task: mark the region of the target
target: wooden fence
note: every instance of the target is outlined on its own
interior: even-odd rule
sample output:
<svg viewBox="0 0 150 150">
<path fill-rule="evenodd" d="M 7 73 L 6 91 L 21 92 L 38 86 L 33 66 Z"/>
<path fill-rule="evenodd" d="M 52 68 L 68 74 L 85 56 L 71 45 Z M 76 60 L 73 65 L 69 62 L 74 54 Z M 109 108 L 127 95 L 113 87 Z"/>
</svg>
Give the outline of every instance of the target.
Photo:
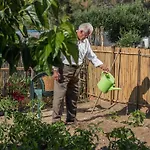
<svg viewBox="0 0 150 150">
<path fill-rule="evenodd" d="M 108 92 L 107 94 L 103 94 L 101 95 L 101 99 L 113 102 L 126 103 L 131 103 L 139 105 L 146 105 L 150 104 L 150 49 L 123 48 L 107 47 L 96 46 L 92 46 L 92 48 L 98 57 L 107 65 L 111 68 L 111 66 L 112 68 L 111 72 L 114 76 L 115 78 L 116 87 L 120 87 L 121 89 L 122 90 Z M 84 66 L 80 76 L 81 80 L 80 98 L 83 99 L 87 96 L 86 92 L 87 90 L 88 95 L 97 97 L 100 93 L 100 91 L 97 86 L 97 84 L 100 79 L 101 75 L 101 71 L 99 68 L 95 68 L 91 63 L 89 63 Z M 9 76 L 8 70 L 8 65 L 6 64 L 1 69 L 0 73 L 1 81 L 1 86 L 3 86 Z M 26 72 L 24 72 L 21 62 L 18 68 L 19 74 L 22 75 L 26 76 Z M 116 57 L 116 60 L 113 66 L 113 68 L 112 65 L 115 59 Z M 86 72 L 87 70 L 88 74 Z"/>
<path fill-rule="evenodd" d="M 125 48 L 106 47 L 94 46 L 92 48 L 93 50 L 100 59 L 101 60 L 107 65 L 111 68 L 112 67 L 111 73 L 114 75 L 115 79 L 115 86 L 121 88 L 121 90 L 117 90 L 106 93 L 101 95 L 101 99 L 110 101 L 114 102 L 125 103 L 130 103 L 138 105 L 148 105 L 149 107 L 150 101 L 150 49 Z M 99 68 L 95 68 L 91 63 L 89 63 L 88 68 L 88 94 L 92 96 L 99 96 L 100 92 L 100 91 L 97 86 L 97 84 L 100 79 L 101 75 L 101 71 Z M 116 60 L 113 66 L 113 63 L 116 57 Z"/>
</svg>

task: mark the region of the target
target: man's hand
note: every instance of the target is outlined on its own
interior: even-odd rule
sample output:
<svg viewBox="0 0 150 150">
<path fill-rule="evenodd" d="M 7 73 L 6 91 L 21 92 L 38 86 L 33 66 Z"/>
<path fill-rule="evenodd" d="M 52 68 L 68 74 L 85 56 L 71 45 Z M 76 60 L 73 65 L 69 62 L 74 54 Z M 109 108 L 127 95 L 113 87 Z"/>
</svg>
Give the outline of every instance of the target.
<svg viewBox="0 0 150 150">
<path fill-rule="evenodd" d="M 104 72 L 110 72 L 109 68 L 103 64 L 99 66 Z"/>
<path fill-rule="evenodd" d="M 56 70 L 53 71 L 53 76 L 54 80 L 58 81 L 60 77 L 60 75 L 58 71 Z"/>
</svg>

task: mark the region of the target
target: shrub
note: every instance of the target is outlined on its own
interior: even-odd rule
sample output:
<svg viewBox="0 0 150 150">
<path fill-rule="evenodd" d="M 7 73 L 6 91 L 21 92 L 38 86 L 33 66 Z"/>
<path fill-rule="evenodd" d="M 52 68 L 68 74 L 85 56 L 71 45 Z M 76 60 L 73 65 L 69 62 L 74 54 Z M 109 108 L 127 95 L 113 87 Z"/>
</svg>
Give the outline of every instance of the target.
<svg viewBox="0 0 150 150">
<path fill-rule="evenodd" d="M 71 150 L 69 149 L 76 150 L 91 150 L 95 149 L 96 145 L 94 140 L 93 142 L 93 140 L 95 136 L 95 131 L 94 134 L 92 129 L 92 131 L 87 129 L 76 129 L 72 136 L 69 130 L 68 130 L 63 122 L 61 122 L 53 124 L 47 124 L 42 122 L 34 116 L 35 117 L 32 117 L 26 114 L 16 113 L 14 113 L 14 123 L 11 125 L 5 124 L 1 124 L 0 129 L 0 134 L 2 138 L 0 138 L 0 149 L 3 150 L 9 149 L 26 150 L 56 150 Z"/>
<path fill-rule="evenodd" d="M 145 117 L 146 119 L 146 114 L 140 111 L 141 110 L 137 110 L 133 112 L 132 112 L 129 117 L 128 119 L 128 123 L 131 125 L 135 126 L 139 126 L 143 125 L 144 121 Z"/>
<path fill-rule="evenodd" d="M 133 131 L 131 129 L 123 127 L 119 127 L 121 128 L 114 128 L 112 132 L 108 133 L 107 136 L 110 142 L 109 145 L 109 150 L 150 150 L 150 148 L 146 147 L 144 142 L 142 142 L 135 137 Z"/>
<path fill-rule="evenodd" d="M 28 78 L 22 77 L 17 75 L 19 74 L 15 73 L 11 76 L 10 76 L 6 84 L 7 85 L 5 85 L 9 95 L 10 96 L 15 100 L 19 102 L 24 100 L 26 96 L 27 97 L 28 97 L 29 87 L 30 79 Z"/>
<path fill-rule="evenodd" d="M 94 25 L 93 26 L 98 28 L 103 25 L 105 31 L 108 33 L 108 37 L 111 42 L 116 43 L 116 41 L 119 45 L 124 46 L 132 46 L 135 42 L 139 42 L 139 38 L 143 37 L 148 36 L 150 32 L 149 28 L 150 24 L 150 11 L 145 7 L 141 1 L 135 1 L 135 2 L 123 4 L 118 4 L 114 6 L 108 6 L 106 5 L 90 7 L 91 8 L 87 10 L 89 11 L 83 11 L 82 13 L 79 11 L 74 12 L 73 17 L 74 15 L 74 23 L 78 25 L 82 22 L 90 22 Z"/>
<path fill-rule="evenodd" d="M 124 46 L 131 47 L 135 46 L 139 43 L 140 43 L 141 38 L 140 38 L 139 34 L 133 31 L 131 31 L 121 34 L 121 39 L 120 37 L 117 43 L 119 46 L 123 46 L 124 48 Z"/>
</svg>

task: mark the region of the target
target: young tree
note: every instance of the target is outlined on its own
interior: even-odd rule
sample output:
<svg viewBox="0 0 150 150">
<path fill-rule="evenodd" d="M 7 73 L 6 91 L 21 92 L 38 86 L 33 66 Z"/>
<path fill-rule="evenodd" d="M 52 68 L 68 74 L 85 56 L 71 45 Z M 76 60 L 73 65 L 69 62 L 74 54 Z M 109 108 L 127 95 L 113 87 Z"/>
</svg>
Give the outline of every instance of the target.
<svg viewBox="0 0 150 150">
<path fill-rule="evenodd" d="M 69 22 L 67 17 L 62 15 L 60 6 L 58 0 L 14 0 L 16 1 L 8 0 L 1 0 L 0 5 L 0 46 L 1 44 L 0 52 L 0 66 L 6 61 L 10 64 L 10 73 L 11 75 L 15 70 L 21 55 L 23 61 L 25 70 L 28 70 L 29 67 L 38 67 L 40 70 L 49 71 L 52 65 L 58 65 L 61 63 L 60 58 L 60 53 L 63 53 L 70 61 L 70 54 L 77 62 L 78 54 L 76 44 L 76 40 L 77 40 L 75 31 L 73 26 Z M 28 33 L 28 29 L 32 29 L 30 28 L 37 30 L 40 34 L 40 38 L 34 38 L 30 37 Z M 21 35 L 19 37 L 17 30 Z M 71 46 L 71 51 L 69 50 Z"/>
</svg>

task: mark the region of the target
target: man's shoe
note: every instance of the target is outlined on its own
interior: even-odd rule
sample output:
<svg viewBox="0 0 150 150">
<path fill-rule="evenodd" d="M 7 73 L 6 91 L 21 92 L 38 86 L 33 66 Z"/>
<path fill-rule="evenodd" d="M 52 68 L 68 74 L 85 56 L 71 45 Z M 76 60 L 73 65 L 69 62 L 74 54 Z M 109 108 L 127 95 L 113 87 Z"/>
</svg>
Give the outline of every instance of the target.
<svg viewBox="0 0 150 150">
<path fill-rule="evenodd" d="M 67 120 L 65 123 L 65 125 L 78 125 L 78 123 L 77 119 L 73 120 Z"/>
</svg>

